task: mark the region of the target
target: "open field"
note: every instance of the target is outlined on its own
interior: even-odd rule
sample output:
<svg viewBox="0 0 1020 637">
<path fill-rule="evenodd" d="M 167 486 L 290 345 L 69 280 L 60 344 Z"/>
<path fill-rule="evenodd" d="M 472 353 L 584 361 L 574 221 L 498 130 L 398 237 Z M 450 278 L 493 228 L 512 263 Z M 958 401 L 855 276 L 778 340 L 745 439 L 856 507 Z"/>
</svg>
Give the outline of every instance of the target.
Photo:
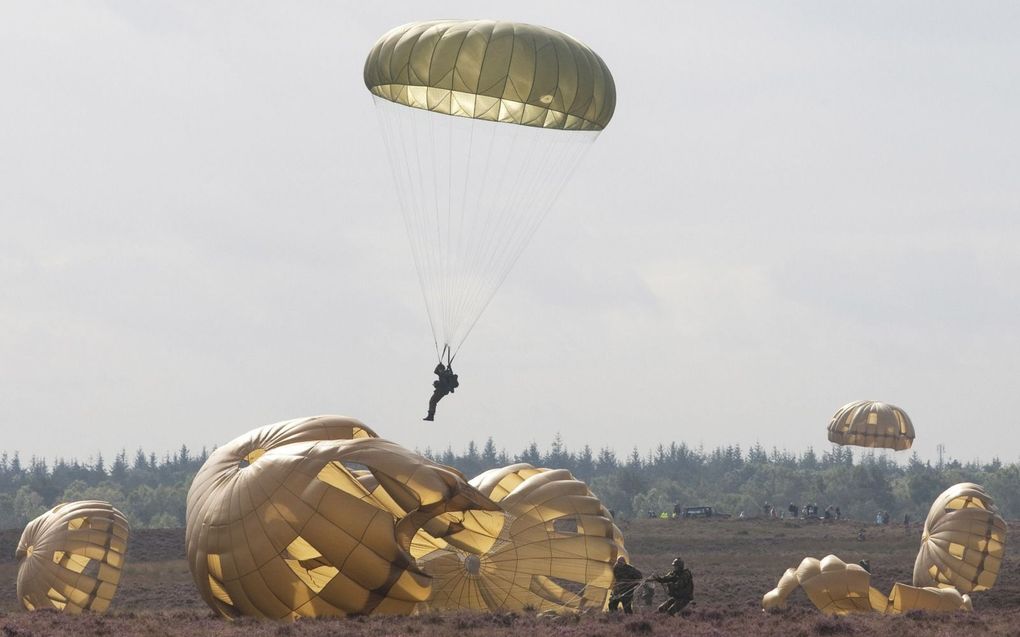
<svg viewBox="0 0 1020 637">
<path fill-rule="evenodd" d="M 215 635 L 230 636 L 295 635 L 396 636 L 436 637 L 450 635 L 497 637 L 526 634 L 530 637 L 562 636 L 611 637 L 622 635 L 774 635 L 778 636 L 845 635 L 914 635 L 926 637 L 976 635 L 1020 635 L 1020 576 L 1008 552 L 995 590 L 974 595 L 975 612 L 941 615 L 914 613 L 899 617 L 858 616 L 833 620 L 816 613 L 802 593 L 794 593 L 789 610 L 765 614 L 759 608 L 761 595 L 772 588 L 785 569 L 796 564 L 805 556 L 821 557 L 832 552 L 851 563 L 866 557 L 872 564 L 874 586 L 886 593 L 895 581 L 909 582 L 920 533 L 917 527 L 908 532 L 897 526 L 883 528 L 846 521 L 830 524 L 767 520 L 730 520 L 640 520 L 622 524 L 634 564 L 647 574 L 666 570 L 676 553 L 682 556 L 695 575 L 696 604 L 684 617 L 662 618 L 639 604 L 633 617 L 592 614 L 580 617 L 540 618 L 525 614 L 471 615 L 459 614 L 307 621 L 292 624 L 247 620 L 233 624 L 214 617 L 195 592 L 183 555 L 183 530 L 140 530 L 132 536 L 124 579 L 108 616 L 66 617 L 53 613 L 24 613 L 15 602 L 16 565 L 12 559 L 19 532 L 0 532 L 0 633 L 3 637 L 114 635 Z M 857 541 L 857 531 L 866 527 L 867 540 Z"/>
</svg>

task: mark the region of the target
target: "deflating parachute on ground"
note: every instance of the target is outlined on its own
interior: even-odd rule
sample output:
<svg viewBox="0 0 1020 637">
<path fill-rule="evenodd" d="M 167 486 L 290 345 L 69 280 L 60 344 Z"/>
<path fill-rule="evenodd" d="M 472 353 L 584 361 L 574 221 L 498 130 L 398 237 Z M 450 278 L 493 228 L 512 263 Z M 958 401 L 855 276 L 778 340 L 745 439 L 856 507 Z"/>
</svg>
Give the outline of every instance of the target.
<svg viewBox="0 0 1020 637">
<path fill-rule="evenodd" d="M 470 483 L 501 506 L 502 512 L 472 511 L 455 514 L 462 531 L 440 539 L 420 530 L 411 548 L 422 569 L 434 577 L 431 608 L 502 611 L 532 609 L 540 611 L 602 609 L 607 603 L 613 580 L 613 565 L 618 556 L 626 556 L 622 535 L 608 512 L 586 486 L 565 470 L 538 469 L 524 463 L 484 472 Z"/>
<path fill-rule="evenodd" d="M 482 20 L 419 22 L 400 26 L 383 35 L 367 56 L 363 80 L 374 97 L 397 186 L 397 191 L 440 361 L 449 363 L 508 273 L 585 152 L 612 117 L 616 102 L 615 83 L 606 65 L 591 49 L 569 36 L 547 28 L 518 23 Z"/>
<path fill-rule="evenodd" d="M 914 610 L 943 611 L 972 610 L 970 598 L 951 588 L 917 588 L 896 582 L 888 598 L 870 585 L 870 573 L 859 565 L 845 563 L 833 554 L 819 560 L 807 556 L 796 569 L 788 569 L 780 579 L 776 588 L 764 595 L 762 603 L 764 609 L 785 607 L 788 596 L 801 586 L 813 604 L 823 613 L 833 615 L 844 615 L 857 612 L 876 612 L 886 614 L 904 613 Z"/>
<path fill-rule="evenodd" d="M 990 497 L 981 486 L 971 483 L 960 483 L 944 491 L 933 503 L 925 522 L 921 546 L 914 566 L 913 581 L 915 586 L 955 587 L 963 592 L 981 591 L 991 588 L 996 580 L 1004 553 L 1004 546 L 1007 527 Z"/>
<path fill-rule="evenodd" d="M 120 579 L 129 532 L 129 525 L 123 514 L 107 502 L 88 500 L 58 505 L 29 523 L 22 534 L 16 553 L 19 564 L 17 583 L 17 597 L 27 610 L 50 608 L 74 614 L 87 610 L 95 612 L 106 612 L 116 591 Z"/>
<path fill-rule="evenodd" d="M 408 550 L 412 538 L 421 527 L 439 539 L 457 530 L 444 513 L 497 508 L 454 470 L 437 464 L 381 438 L 357 420 L 339 417 L 320 417 L 285 422 L 257 429 L 215 450 L 197 474 L 188 496 L 186 546 L 190 569 L 204 600 L 228 619 L 242 615 L 281 619 L 341 615 L 349 613 L 408 613 L 429 597 L 431 578 L 417 567 Z"/>
<path fill-rule="evenodd" d="M 855 401 L 840 408 L 833 416 L 828 427 L 828 440 L 839 444 L 904 450 L 911 447 L 915 436 L 913 425 L 905 412 L 896 406 L 876 401 Z"/>
</svg>

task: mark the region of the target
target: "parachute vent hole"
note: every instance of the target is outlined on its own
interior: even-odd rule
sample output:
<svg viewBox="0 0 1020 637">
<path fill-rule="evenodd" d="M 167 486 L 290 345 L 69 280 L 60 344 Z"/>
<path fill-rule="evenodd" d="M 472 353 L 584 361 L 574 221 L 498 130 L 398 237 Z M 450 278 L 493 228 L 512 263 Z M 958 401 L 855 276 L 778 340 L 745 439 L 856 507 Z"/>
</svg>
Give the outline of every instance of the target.
<svg viewBox="0 0 1020 637">
<path fill-rule="evenodd" d="M 476 555 L 470 554 L 465 557 L 463 564 L 466 572 L 471 575 L 479 575 L 481 568 L 481 559 Z"/>
<path fill-rule="evenodd" d="M 238 467 L 243 469 L 248 467 L 265 454 L 266 450 L 261 448 L 257 448 L 249 453 L 240 460 L 238 464 Z"/>
<path fill-rule="evenodd" d="M 368 466 L 358 463 L 353 462 L 341 461 L 342 466 L 346 469 L 353 475 L 358 476 L 362 476 L 371 472 Z"/>
<path fill-rule="evenodd" d="M 586 586 L 584 583 L 553 576 L 547 576 L 547 579 L 557 587 L 561 588 L 560 596 L 565 599 L 576 598 L 583 596 Z"/>
<path fill-rule="evenodd" d="M 94 579 L 98 579 L 101 563 L 97 560 L 88 560 L 88 562 L 82 570 L 81 574 Z"/>
<path fill-rule="evenodd" d="M 578 534 L 578 521 L 576 517 L 570 517 L 568 518 L 563 518 L 554 520 L 553 527 L 557 533 L 561 533 Z"/>
</svg>

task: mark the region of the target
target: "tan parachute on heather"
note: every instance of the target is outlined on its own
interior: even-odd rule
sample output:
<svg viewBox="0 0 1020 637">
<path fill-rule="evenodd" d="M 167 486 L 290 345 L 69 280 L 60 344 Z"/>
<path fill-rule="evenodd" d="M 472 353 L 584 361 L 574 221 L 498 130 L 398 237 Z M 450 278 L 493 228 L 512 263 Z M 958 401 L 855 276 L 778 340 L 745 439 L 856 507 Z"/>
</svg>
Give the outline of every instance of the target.
<svg viewBox="0 0 1020 637">
<path fill-rule="evenodd" d="M 955 587 L 963 592 L 981 591 L 991 588 L 995 582 L 1002 562 L 1007 528 L 992 499 L 981 486 L 971 483 L 960 483 L 949 488 L 934 501 L 925 522 L 921 547 L 915 562 L 913 580 L 915 586 Z"/>
<path fill-rule="evenodd" d="M 875 609 L 885 610 L 886 598 L 878 591 L 870 586 L 870 573 L 858 565 L 845 563 L 833 554 L 820 560 L 810 557 L 805 557 L 796 569 L 791 568 L 786 571 L 775 588 L 763 597 L 763 608 L 784 607 L 787 598 L 799 586 L 803 589 L 813 604 L 824 614 L 843 615 L 853 612 L 870 612 Z"/>
<path fill-rule="evenodd" d="M 617 556 L 626 556 L 622 535 L 603 505 L 586 486 L 565 470 L 538 469 L 528 464 L 517 464 L 483 473 L 470 482 L 502 507 L 500 512 L 470 511 L 456 515 L 463 530 L 441 539 L 419 531 L 411 548 L 421 567 L 434 578 L 432 594 L 430 608 L 499 611 L 533 609 L 539 611 L 603 609 L 607 603 L 613 580 L 612 568 Z"/>
<path fill-rule="evenodd" d="M 27 610 L 50 608 L 74 614 L 87 610 L 95 612 L 106 612 L 117 589 L 123 566 L 130 526 L 123 514 L 107 502 L 89 500 L 61 504 L 33 520 L 25 528 L 16 551 L 18 562 L 17 597 Z"/>
<path fill-rule="evenodd" d="M 798 567 L 787 569 L 775 588 L 764 595 L 762 605 L 764 609 L 785 607 L 788 597 L 799 587 L 803 588 L 811 602 L 823 613 L 831 615 L 844 615 L 860 612 L 875 612 L 885 614 L 897 614 L 916 610 L 941 611 L 972 610 L 970 598 L 951 588 L 917 588 L 896 582 L 888 598 L 870 585 L 870 573 L 859 565 L 847 564 L 833 554 L 820 560 L 810 557 L 804 558 Z"/>
<path fill-rule="evenodd" d="M 903 410 L 893 405 L 875 401 L 855 401 L 840 408 L 833 416 L 828 426 L 828 440 L 843 445 L 904 450 L 910 448 L 916 435 L 911 420 Z"/>
<path fill-rule="evenodd" d="M 342 417 L 318 417 L 285 422 L 256 429 L 215 450 L 197 474 L 188 496 L 186 547 L 191 572 L 204 600 L 228 619 L 244 615 L 278 619 L 343 615 L 350 613 L 408 613 L 429 598 L 431 578 L 418 568 L 408 551 L 411 540 L 422 527 L 439 539 L 456 530 L 444 514 L 479 508 L 496 509 L 455 470 L 434 463 L 394 443 L 377 438 L 371 429 L 356 420 Z"/>
<path fill-rule="evenodd" d="M 364 84 L 372 92 L 396 186 L 396 196 L 380 194 L 381 202 L 399 200 L 440 362 L 450 363 L 595 139 L 611 120 L 616 104 L 615 82 L 607 66 L 593 50 L 569 35 L 541 26 L 493 20 L 446 20 L 409 23 L 386 32 L 368 53 L 364 68 Z"/>
</svg>

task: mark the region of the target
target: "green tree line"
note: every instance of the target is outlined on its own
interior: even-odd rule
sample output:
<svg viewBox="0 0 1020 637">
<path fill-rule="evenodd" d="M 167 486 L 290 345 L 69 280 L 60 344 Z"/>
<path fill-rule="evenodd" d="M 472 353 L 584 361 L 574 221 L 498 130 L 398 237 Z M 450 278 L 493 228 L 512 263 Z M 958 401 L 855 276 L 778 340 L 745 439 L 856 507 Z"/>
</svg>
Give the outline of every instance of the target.
<svg viewBox="0 0 1020 637">
<path fill-rule="evenodd" d="M 471 441 L 462 452 L 424 450 L 424 456 L 458 469 L 470 478 L 486 470 L 520 462 L 542 467 L 566 468 L 589 486 L 617 516 L 630 517 L 672 511 L 675 505 L 690 506 L 707 505 L 731 514 L 760 515 L 766 502 L 783 511 L 789 503 L 839 506 L 844 516 L 864 521 L 873 520 L 877 511 L 888 511 L 895 521 L 907 513 L 915 520 L 923 519 L 933 499 L 951 484 L 968 481 L 985 485 L 1006 517 L 1020 516 L 1020 466 L 995 460 L 986 464 L 949 459 L 938 463 L 924 462 L 915 454 L 897 463 L 890 454 L 834 445 L 819 455 L 812 449 L 799 453 L 765 448 L 757 444 L 745 450 L 736 444 L 707 451 L 680 443 L 663 444 L 643 455 L 636 449 L 621 458 L 610 448 L 568 450 L 558 434 L 546 450 L 533 443 L 514 455 L 498 449 L 491 438 L 480 446 Z M 18 528 L 60 502 L 87 499 L 107 500 L 126 514 L 134 528 L 168 528 L 184 526 L 187 493 L 194 475 L 208 457 L 204 449 L 196 455 L 183 446 L 175 453 L 158 456 L 138 450 L 131 459 L 123 450 L 108 465 L 102 456 L 83 462 L 58 460 L 50 464 L 36 457 L 24 464 L 17 454 L 0 453 L 0 528 Z"/>
<path fill-rule="evenodd" d="M 160 458 L 139 450 L 131 460 L 122 450 L 108 466 L 101 455 L 86 462 L 58 460 L 50 466 L 42 459 L 34 458 L 23 464 L 18 454 L 0 453 L 0 529 L 19 528 L 56 504 L 75 500 L 98 499 L 110 502 L 125 514 L 134 528 L 174 528 L 184 526 L 187 493 L 194 475 L 208 457 L 205 450 L 195 456 L 183 445 L 178 452 Z"/>
</svg>

